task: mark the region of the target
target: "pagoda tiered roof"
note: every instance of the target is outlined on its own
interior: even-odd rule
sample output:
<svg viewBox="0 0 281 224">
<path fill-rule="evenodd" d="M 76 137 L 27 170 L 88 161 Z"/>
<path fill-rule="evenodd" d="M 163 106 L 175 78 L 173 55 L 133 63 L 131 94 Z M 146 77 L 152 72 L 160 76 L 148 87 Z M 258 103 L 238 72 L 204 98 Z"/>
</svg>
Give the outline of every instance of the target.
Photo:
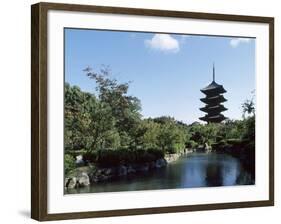
<svg viewBox="0 0 281 224">
<path fill-rule="evenodd" d="M 216 96 L 212 96 L 199 99 L 203 102 L 207 104 L 214 104 L 221 103 L 227 101 L 224 97 L 223 95 L 214 95 Z"/>
<path fill-rule="evenodd" d="M 216 112 L 221 113 L 219 112 L 225 111 L 228 109 L 223 106 L 224 105 L 219 104 L 214 106 L 210 106 L 206 105 L 205 107 L 200 108 L 201 111 L 209 113 L 207 112 Z"/>
<path fill-rule="evenodd" d="M 219 94 L 225 93 L 226 91 L 223 87 L 223 86 L 218 84 L 214 81 L 206 87 L 202 89 L 201 88 L 201 92 L 202 92 L 208 95 Z"/>
<path fill-rule="evenodd" d="M 200 108 L 200 110 L 207 113 L 204 117 L 200 117 L 199 119 L 203 121 L 215 123 L 219 123 L 226 119 L 226 117 L 220 113 L 227 110 L 221 103 L 227 101 L 222 94 L 226 92 L 226 91 L 223 86 L 215 82 L 215 69 L 213 65 L 213 80 L 209 85 L 202 89 L 200 91 L 206 95 L 205 97 L 200 99 L 200 100 L 206 104 L 205 107 Z"/>
<path fill-rule="evenodd" d="M 205 121 L 209 123 L 219 123 L 226 119 L 226 117 L 224 115 L 220 114 L 212 116 L 205 115 L 204 117 L 200 117 L 199 119 Z"/>
</svg>

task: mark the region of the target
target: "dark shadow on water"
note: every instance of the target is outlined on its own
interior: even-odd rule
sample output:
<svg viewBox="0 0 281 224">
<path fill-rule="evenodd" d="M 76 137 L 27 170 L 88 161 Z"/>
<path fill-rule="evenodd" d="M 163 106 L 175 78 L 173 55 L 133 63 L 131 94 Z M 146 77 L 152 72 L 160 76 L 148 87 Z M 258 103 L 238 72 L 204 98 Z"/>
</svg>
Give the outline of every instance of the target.
<svg viewBox="0 0 281 224">
<path fill-rule="evenodd" d="M 223 184 L 222 164 L 218 163 L 219 164 L 207 164 L 206 169 L 206 179 L 205 177 L 206 182 L 206 186 L 222 186 Z"/>
</svg>

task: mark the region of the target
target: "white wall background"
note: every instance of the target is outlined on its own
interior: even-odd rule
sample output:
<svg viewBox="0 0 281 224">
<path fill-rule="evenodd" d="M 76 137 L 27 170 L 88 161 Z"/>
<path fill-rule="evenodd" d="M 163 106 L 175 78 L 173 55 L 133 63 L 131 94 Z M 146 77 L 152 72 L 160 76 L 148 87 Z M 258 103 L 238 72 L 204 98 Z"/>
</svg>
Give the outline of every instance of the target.
<svg viewBox="0 0 281 224">
<path fill-rule="evenodd" d="M 30 40 L 30 5 L 37 2 L 29 0 L 1 1 L 0 16 L 0 104 L 0 164 L 1 168 L 0 185 L 0 223 L 36 223 L 29 218 L 30 214 Z M 276 196 L 276 207 L 237 209 L 170 214 L 137 216 L 76 220 L 63 221 L 51 223 L 95 223 L 99 224 L 114 223 L 191 223 L 197 224 L 202 223 L 213 223 L 217 224 L 226 223 L 280 223 L 281 214 L 280 189 L 281 184 L 280 143 L 280 99 L 281 92 L 280 79 L 280 57 L 281 19 L 279 1 L 269 0 L 223 0 L 173 0 L 167 1 L 155 0 L 151 1 L 141 0 L 75 0 L 55 1 L 61 2 L 115 6 L 148 8 L 174 10 L 194 11 L 261 16 L 275 16 L 275 22 L 275 115 L 275 134 L 276 140 L 275 144 Z"/>
</svg>

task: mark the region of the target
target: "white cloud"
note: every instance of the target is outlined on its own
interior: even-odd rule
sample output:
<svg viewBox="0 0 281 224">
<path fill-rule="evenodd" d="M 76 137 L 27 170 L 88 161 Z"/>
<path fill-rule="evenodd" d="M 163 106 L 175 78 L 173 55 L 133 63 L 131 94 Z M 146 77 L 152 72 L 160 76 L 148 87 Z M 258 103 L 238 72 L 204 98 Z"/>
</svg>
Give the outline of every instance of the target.
<svg viewBox="0 0 281 224">
<path fill-rule="evenodd" d="M 234 38 L 230 40 L 230 45 L 234 48 L 238 46 L 239 44 L 244 43 L 248 43 L 252 40 L 249 38 Z"/>
<path fill-rule="evenodd" d="M 179 41 L 168 34 L 156 34 L 149 40 L 145 40 L 145 44 L 152 49 L 159 50 L 165 52 L 170 52 L 175 53 L 179 51 L 180 50 Z"/>
</svg>

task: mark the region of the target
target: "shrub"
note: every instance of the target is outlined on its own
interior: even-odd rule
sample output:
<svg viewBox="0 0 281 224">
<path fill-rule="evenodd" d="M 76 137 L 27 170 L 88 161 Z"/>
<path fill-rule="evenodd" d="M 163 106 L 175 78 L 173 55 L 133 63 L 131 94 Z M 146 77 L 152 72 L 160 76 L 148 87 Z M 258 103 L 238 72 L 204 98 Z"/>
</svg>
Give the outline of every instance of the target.
<svg viewBox="0 0 281 224">
<path fill-rule="evenodd" d="M 244 121 L 245 129 L 242 137 L 243 139 L 254 140 L 255 138 L 255 118 L 254 116 L 249 118 L 248 118 Z"/>
<path fill-rule="evenodd" d="M 96 163 L 101 166 L 115 166 L 120 164 L 121 160 L 119 153 L 119 150 L 98 150 L 96 159 Z"/>
<path fill-rule="evenodd" d="M 198 147 L 198 143 L 193 140 L 189 140 L 186 144 L 186 147 L 192 149 L 194 149 Z"/>
<path fill-rule="evenodd" d="M 151 148 L 146 150 L 142 149 L 132 150 L 128 149 L 106 150 L 98 150 L 96 154 L 95 162 L 98 166 L 105 167 L 115 166 L 123 164 L 143 163 L 147 162 L 151 162 L 164 157 L 164 154 L 162 150 L 156 149 Z"/>
<path fill-rule="evenodd" d="M 164 152 L 162 150 L 153 148 L 149 148 L 148 150 L 147 148 L 147 152 L 154 155 L 156 159 L 159 159 L 164 157 Z"/>
<path fill-rule="evenodd" d="M 83 158 L 84 162 L 88 163 L 86 162 L 94 163 L 96 161 L 97 157 L 97 151 L 94 151 L 90 152 L 86 152 L 83 154 Z"/>
<path fill-rule="evenodd" d="M 227 143 L 233 145 L 238 145 L 242 143 L 242 140 L 240 139 L 229 139 L 228 138 Z"/>
<path fill-rule="evenodd" d="M 66 154 L 65 153 L 64 160 L 64 168 L 65 174 L 69 173 L 72 170 L 76 168 L 75 161 L 74 157 L 72 155 Z"/>
</svg>

